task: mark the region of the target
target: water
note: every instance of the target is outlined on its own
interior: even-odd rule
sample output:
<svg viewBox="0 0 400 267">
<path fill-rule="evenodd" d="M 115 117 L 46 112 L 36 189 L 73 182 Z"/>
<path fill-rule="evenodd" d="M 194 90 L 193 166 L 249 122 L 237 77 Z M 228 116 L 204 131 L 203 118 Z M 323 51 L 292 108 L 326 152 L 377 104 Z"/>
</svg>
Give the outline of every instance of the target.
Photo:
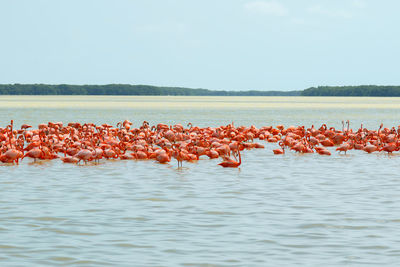
<svg viewBox="0 0 400 267">
<path fill-rule="evenodd" d="M 163 165 L 150 161 L 105 161 L 97 166 L 76 166 L 62 163 L 58 160 L 33 163 L 28 159 L 19 166 L 0 166 L 0 266 L 66 265 L 87 266 L 268 266 L 287 265 L 324 266 L 397 265 L 400 258 L 400 239 L 396 233 L 400 230 L 399 153 L 392 156 L 351 151 L 345 156 L 333 152 L 331 158 L 314 154 L 300 155 L 291 153 L 281 156 L 273 155 L 271 150 L 278 146 L 264 143 L 267 149 L 243 152 L 243 165 L 238 169 L 224 169 L 216 164 L 220 161 L 204 159 L 196 163 L 184 163 L 184 168 L 178 171 L 176 161 Z M 341 120 L 350 120 L 353 127 L 358 128 L 362 122 L 366 128 L 377 129 L 381 121 L 387 126 L 397 126 L 400 107 L 400 98 L 316 98 L 294 97 L 52 97 L 1 96 L 0 101 L 0 127 L 7 125 L 12 118 L 18 126 L 23 123 L 37 124 L 49 121 L 111 123 L 130 119 L 137 126 L 146 120 L 153 124 L 161 122 L 170 124 L 191 122 L 195 125 L 204 126 L 225 125 L 233 121 L 237 125 L 319 125 L 323 123 L 341 128 Z"/>
</svg>

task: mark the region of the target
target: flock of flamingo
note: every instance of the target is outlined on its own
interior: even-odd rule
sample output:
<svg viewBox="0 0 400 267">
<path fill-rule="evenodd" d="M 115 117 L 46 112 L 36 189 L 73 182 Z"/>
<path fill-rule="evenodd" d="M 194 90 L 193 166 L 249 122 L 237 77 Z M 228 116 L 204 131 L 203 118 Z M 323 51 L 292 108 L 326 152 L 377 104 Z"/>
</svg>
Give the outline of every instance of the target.
<svg viewBox="0 0 400 267">
<path fill-rule="evenodd" d="M 291 126 L 286 128 L 282 125 L 257 128 L 253 125 L 249 127 L 241 126 L 236 128 L 233 123 L 225 126 L 200 128 L 189 123 L 186 128 L 180 124 L 171 126 L 160 123 L 152 127 L 146 121 L 138 128 L 132 127 L 132 122 L 125 120 L 114 127 L 108 124 L 96 125 L 92 123 L 69 123 L 65 126 L 62 122 L 39 124 L 37 129 L 32 129 L 31 125 L 23 124 L 19 129 L 15 129 L 13 121 L 4 128 L 0 128 L 0 162 L 10 164 L 17 164 L 28 156 L 34 161 L 59 159 L 66 163 L 84 163 L 93 162 L 97 164 L 103 159 L 138 160 L 154 160 L 160 163 L 169 163 L 173 157 L 177 160 L 178 168 L 182 166 L 183 161 L 197 161 L 202 156 L 212 159 L 221 158 L 222 162 L 217 165 L 224 167 L 237 167 L 242 164 L 240 151 L 265 147 L 261 144 L 253 141 L 256 139 L 271 143 L 278 143 L 281 148 L 272 150 L 274 154 L 284 154 L 288 149 L 298 153 L 316 153 L 329 156 L 331 152 L 326 148 L 336 146 L 336 151 L 347 153 L 350 149 L 362 150 L 368 153 L 383 151 L 390 153 L 400 150 L 400 127 L 384 128 L 382 123 L 378 130 L 369 130 L 361 126 L 356 132 L 349 128 L 350 122 L 342 123 L 342 129 L 329 128 L 324 124 L 320 127 Z"/>
</svg>

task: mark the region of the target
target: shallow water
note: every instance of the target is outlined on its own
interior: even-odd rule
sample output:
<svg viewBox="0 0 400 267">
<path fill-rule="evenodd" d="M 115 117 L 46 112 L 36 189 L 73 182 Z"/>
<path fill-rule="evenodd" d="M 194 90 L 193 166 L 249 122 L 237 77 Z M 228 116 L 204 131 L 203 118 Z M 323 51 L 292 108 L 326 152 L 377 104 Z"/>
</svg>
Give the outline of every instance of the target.
<svg viewBox="0 0 400 267">
<path fill-rule="evenodd" d="M 238 169 L 224 169 L 216 164 L 220 161 L 204 159 L 196 163 L 187 163 L 178 171 L 176 163 L 161 165 L 151 161 L 105 161 L 96 166 L 73 166 L 56 160 L 33 163 L 28 159 L 20 166 L 0 166 L 0 266 L 65 265 L 90 266 L 112 265 L 127 266 L 267 266 L 288 265 L 321 266 L 397 265 L 400 258 L 400 239 L 396 233 L 400 230 L 399 153 L 392 156 L 351 151 L 346 156 L 333 153 L 330 157 L 289 153 L 283 156 L 275 156 L 271 151 L 277 144 L 266 144 L 266 149 L 243 152 L 243 165 Z M 341 128 L 341 121 L 349 119 L 353 127 L 358 128 L 362 122 L 366 128 L 377 129 L 382 121 L 386 127 L 399 125 L 400 98 L 322 98 L 288 97 L 109 97 L 0 96 L 0 127 L 4 127 L 12 118 L 17 125 L 28 123 L 35 125 L 48 121 L 109 123 L 114 124 L 128 118 L 138 127 L 145 119 L 151 124 L 162 122 L 170 124 L 191 122 L 195 125 L 204 126 L 225 125 L 234 121 L 235 125 L 292 125 L 319 126 L 323 123 Z"/>
</svg>

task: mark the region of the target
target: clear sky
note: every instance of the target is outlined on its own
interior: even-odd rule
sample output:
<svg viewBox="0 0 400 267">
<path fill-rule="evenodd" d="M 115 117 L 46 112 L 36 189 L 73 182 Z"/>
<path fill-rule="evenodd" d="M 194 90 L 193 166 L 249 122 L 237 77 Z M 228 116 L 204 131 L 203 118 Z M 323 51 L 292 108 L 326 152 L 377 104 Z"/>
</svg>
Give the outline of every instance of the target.
<svg viewBox="0 0 400 267">
<path fill-rule="evenodd" d="M 356 85 L 363 84 L 400 85 L 400 1 L 392 0 L 182 0 L 0 0 L 0 83 L 102 84 L 115 83 L 144 84 L 228 90 L 299 90 L 318 85 Z"/>
</svg>

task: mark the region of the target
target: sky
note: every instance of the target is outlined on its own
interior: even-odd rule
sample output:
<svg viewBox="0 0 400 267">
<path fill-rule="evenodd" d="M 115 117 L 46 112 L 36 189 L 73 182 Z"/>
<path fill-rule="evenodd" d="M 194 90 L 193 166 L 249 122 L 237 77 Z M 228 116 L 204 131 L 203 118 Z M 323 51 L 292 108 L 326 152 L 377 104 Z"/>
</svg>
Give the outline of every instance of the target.
<svg viewBox="0 0 400 267">
<path fill-rule="evenodd" d="M 200 0 L 0 0 L 0 83 L 99 84 L 121 83 L 128 84 L 145 84 L 161 86 L 173 86 L 219 90 L 301 90 L 312 86 L 329 85 L 359 85 L 363 84 L 400 85 L 399 65 L 400 61 L 400 0 Z"/>
</svg>

